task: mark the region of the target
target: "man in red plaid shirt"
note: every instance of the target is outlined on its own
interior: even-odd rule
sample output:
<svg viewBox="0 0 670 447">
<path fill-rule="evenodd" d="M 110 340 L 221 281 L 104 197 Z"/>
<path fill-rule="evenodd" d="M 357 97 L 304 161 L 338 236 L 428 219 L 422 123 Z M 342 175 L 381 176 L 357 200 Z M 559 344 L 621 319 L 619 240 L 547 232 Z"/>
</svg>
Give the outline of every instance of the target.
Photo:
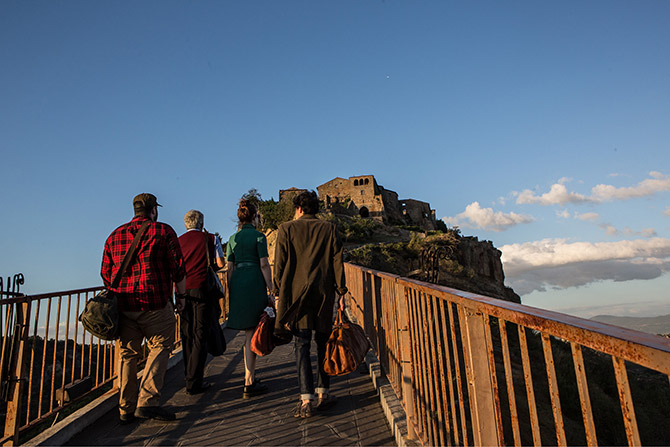
<svg viewBox="0 0 670 447">
<path fill-rule="evenodd" d="M 120 353 L 121 357 L 119 409 L 121 423 L 129 423 L 138 418 L 151 418 L 161 420 L 175 420 L 175 414 L 159 406 L 160 392 L 163 385 L 169 357 L 175 340 L 175 317 L 171 296 L 176 284 L 177 294 L 176 308 L 179 313 L 184 306 L 185 278 L 185 267 L 179 242 L 176 233 L 168 224 L 157 222 L 158 205 L 155 195 L 144 193 L 134 197 L 133 204 L 135 216 L 132 220 L 113 231 L 105 243 L 101 272 L 105 286 L 117 293 L 120 316 Z M 146 220 L 150 222 L 146 232 L 141 236 L 134 256 L 116 288 L 111 288 L 112 282 L 135 235 Z M 149 351 L 138 393 L 137 364 L 142 352 L 142 342 L 145 337 Z"/>
</svg>

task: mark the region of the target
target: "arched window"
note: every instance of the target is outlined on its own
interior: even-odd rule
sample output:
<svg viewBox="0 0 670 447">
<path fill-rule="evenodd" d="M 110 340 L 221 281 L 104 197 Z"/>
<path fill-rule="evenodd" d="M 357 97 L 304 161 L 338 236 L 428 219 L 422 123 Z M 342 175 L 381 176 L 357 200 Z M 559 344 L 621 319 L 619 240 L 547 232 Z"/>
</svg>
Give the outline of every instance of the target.
<svg viewBox="0 0 670 447">
<path fill-rule="evenodd" d="M 358 186 L 358 179 L 355 179 L 354 182 L 354 186 Z"/>
<path fill-rule="evenodd" d="M 364 181 L 365 185 L 369 184 L 369 180 L 367 177 Z"/>
</svg>

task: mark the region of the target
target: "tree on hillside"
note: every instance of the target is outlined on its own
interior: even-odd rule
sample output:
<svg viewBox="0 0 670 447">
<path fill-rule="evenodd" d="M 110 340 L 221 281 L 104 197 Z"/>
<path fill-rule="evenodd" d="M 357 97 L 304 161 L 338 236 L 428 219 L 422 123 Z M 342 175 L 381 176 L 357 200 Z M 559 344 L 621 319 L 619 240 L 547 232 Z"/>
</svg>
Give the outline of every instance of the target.
<svg viewBox="0 0 670 447">
<path fill-rule="evenodd" d="M 260 193 L 254 187 L 241 197 L 250 201 L 255 204 L 261 217 L 261 221 L 258 230 L 263 231 L 271 229 L 277 229 L 280 224 L 292 220 L 294 213 L 294 209 L 292 203 L 288 201 L 276 201 L 272 198 L 268 200 L 263 200 Z"/>
</svg>

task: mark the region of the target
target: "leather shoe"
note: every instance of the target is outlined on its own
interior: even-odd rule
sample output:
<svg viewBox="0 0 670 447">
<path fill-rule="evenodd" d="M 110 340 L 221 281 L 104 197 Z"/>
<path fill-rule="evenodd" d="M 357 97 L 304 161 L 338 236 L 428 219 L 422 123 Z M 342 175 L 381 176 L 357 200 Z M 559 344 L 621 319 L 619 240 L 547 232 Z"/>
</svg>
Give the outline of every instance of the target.
<svg viewBox="0 0 670 447">
<path fill-rule="evenodd" d="M 203 381 L 199 387 L 196 387 L 191 389 L 187 389 L 186 392 L 190 395 L 194 395 L 203 393 L 203 392 L 208 389 L 213 385 L 209 382 L 205 381 Z"/>
<path fill-rule="evenodd" d="M 252 385 L 248 386 L 244 386 L 243 393 L 243 399 L 248 399 L 268 392 L 268 388 L 267 385 L 261 384 L 260 380 L 256 380 Z"/>
<path fill-rule="evenodd" d="M 140 407 L 135 410 L 134 417 L 142 419 L 154 419 L 164 421 L 174 421 L 176 417 L 175 413 L 167 410 L 163 408 L 156 406 L 148 406 L 146 407 Z"/>
<path fill-rule="evenodd" d="M 337 404 L 337 397 L 331 394 L 327 394 L 323 397 L 319 397 L 316 404 L 315 409 L 318 411 L 323 411 L 331 408 Z"/>
<path fill-rule="evenodd" d="M 312 409 L 312 405 L 311 401 L 305 403 L 299 402 L 294 412 L 294 418 L 308 418 L 312 417 L 313 414 Z"/>
<path fill-rule="evenodd" d="M 124 413 L 119 415 L 119 421 L 120 425 L 126 425 L 132 423 L 136 421 L 136 416 L 132 413 Z"/>
</svg>

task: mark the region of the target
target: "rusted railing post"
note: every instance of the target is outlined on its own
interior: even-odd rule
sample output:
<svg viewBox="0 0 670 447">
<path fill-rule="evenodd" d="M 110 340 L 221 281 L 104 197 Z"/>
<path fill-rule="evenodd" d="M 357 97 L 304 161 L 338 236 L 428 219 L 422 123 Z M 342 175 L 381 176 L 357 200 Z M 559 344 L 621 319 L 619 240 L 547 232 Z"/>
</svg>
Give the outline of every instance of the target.
<svg viewBox="0 0 670 447">
<path fill-rule="evenodd" d="M 492 376 L 496 373 L 490 367 L 486 337 L 485 319 L 482 313 L 473 311 L 459 306 L 459 319 L 462 325 L 461 329 L 462 335 L 468 380 L 473 433 L 475 445 L 501 445 L 503 440 L 499 438 L 496 419 L 495 392 Z"/>
<path fill-rule="evenodd" d="M 4 436 L 9 438 L 4 445 L 19 445 L 19 428 L 21 425 L 21 397 L 23 393 L 24 360 L 29 330 L 29 326 L 28 321 L 30 313 L 30 301 L 18 302 L 15 304 L 16 309 L 15 322 L 13 330 L 13 335 L 11 343 L 13 343 L 12 356 L 9 360 L 7 379 L 8 383 L 7 396 L 8 400 Z"/>
</svg>

